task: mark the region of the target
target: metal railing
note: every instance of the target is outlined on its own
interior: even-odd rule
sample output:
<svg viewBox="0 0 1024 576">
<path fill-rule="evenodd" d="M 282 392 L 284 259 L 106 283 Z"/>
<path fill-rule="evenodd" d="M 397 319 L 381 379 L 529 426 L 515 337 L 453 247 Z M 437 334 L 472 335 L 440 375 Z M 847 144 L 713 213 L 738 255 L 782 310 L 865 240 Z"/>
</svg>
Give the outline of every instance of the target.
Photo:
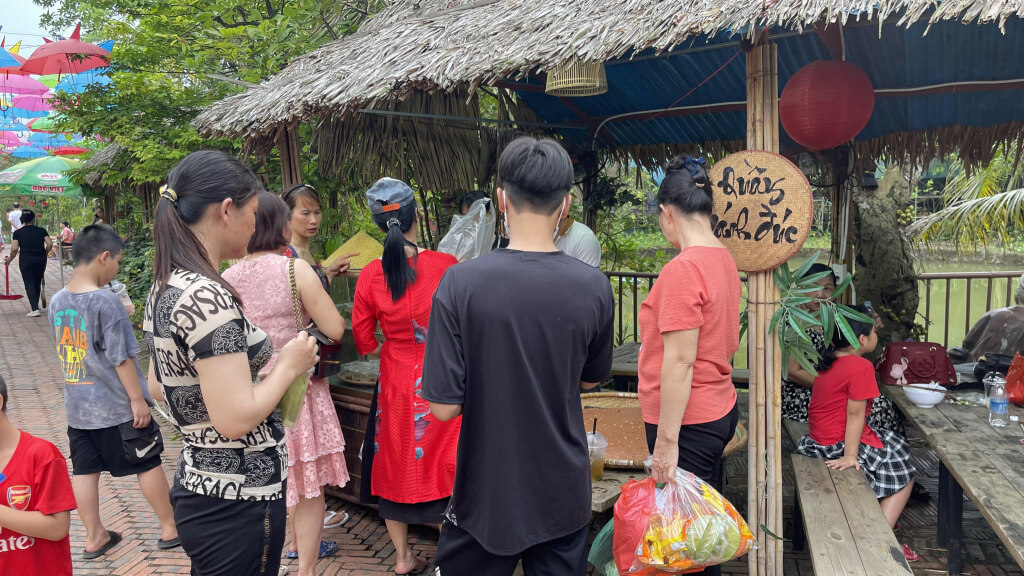
<svg viewBox="0 0 1024 576">
<path fill-rule="evenodd" d="M 1017 281 L 1024 271 L 1000 271 L 996 272 L 970 272 L 924 273 L 917 275 L 921 296 L 921 303 L 917 312 L 923 319 L 924 326 L 928 327 L 928 341 L 941 342 L 945 346 L 958 345 L 977 319 L 990 310 L 1013 305 Z M 640 306 L 659 275 L 655 273 L 618 272 L 605 272 L 611 281 L 616 301 L 615 319 L 616 331 L 616 345 L 639 339 L 637 318 Z M 741 281 L 746 282 L 746 275 L 741 273 Z M 964 299 L 958 298 L 962 292 Z M 956 308 L 950 306 L 955 302 Z"/>
</svg>

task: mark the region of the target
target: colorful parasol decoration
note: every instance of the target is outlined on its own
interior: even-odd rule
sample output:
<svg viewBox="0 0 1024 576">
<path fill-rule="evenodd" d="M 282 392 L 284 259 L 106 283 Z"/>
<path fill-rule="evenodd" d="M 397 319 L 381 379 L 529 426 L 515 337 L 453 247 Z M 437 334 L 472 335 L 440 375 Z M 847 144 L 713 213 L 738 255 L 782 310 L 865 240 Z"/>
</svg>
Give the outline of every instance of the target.
<svg viewBox="0 0 1024 576">
<path fill-rule="evenodd" d="M 53 153 L 58 156 L 73 156 L 85 154 L 89 150 L 83 147 L 68 145 L 58 147 L 52 150 Z"/>
<path fill-rule="evenodd" d="M 58 74 L 75 74 L 110 65 L 108 61 L 110 52 L 95 45 L 80 40 L 80 34 L 81 24 L 79 23 L 69 39 L 47 43 L 37 48 L 21 67 L 22 72 L 39 75 Z"/>
<path fill-rule="evenodd" d="M 50 90 L 46 85 L 26 75 L 8 75 L 0 74 L 0 93 L 16 95 L 42 96 L 48 94 Z"/>
<path fill-rule="evenodd" d="M 21 70 L 21 66 L 27 59 L 17 54 L 21 43 L 19 40 L 9 51 L 4 49 L 0 45 L 0 63 L 0 75 L 4 76 L 21 75 L 27 74 Z M 4 56 L 12 58 L 16 63 L 12 65 L 9 62 Z"/>
<path fill-rule="evenodd" d="M 12 98 L 12 106 L 16 109 L 25 110 L 31 112 L 48 112 L 53 110 L 49 96 L 29 95 L 19 95 Z"/>
<path fill-rule="evenodd" d="M 20 146 L 12 151 L 10 155 L 17 158 L 39 158 L 48 157 L 49 153 L 44 149 L 33 146 Z"/>
<path fill-rule="evenodd" d="M 10 148 L 20 147 L 26 143 L 26 142 L 19 138 L 15 132 L 9 131 L 2 131 L 0 134 L 0 145 Z"/>
<path fill-rule="evenodd" d="M 15 120 L 11 117 L 0 116 L 0 131 L 25 131 L 29 129 L 26 126 L 20 122 Z"/>
<path fill-rule="evenodd" d="M 111 80 L 106 74 L 107 68 L 92 70 L 78 74 L 68 75 L 64 76 L 54 87 L 54 91 L 63 91 L 72 94 L 77 94 L 83 92 L 91 86 L 105 86 L 110 84 Z"/>
<path fill-rule="evenodd" d="M 31 119 L 24 123 L 28 129 L 34 132 L 46 133 L 56 131 L 56 126 L 62 117 L 62 116 L 58 114 L 56 115 L 50 115 L 46 117 Z"/>
</svg>

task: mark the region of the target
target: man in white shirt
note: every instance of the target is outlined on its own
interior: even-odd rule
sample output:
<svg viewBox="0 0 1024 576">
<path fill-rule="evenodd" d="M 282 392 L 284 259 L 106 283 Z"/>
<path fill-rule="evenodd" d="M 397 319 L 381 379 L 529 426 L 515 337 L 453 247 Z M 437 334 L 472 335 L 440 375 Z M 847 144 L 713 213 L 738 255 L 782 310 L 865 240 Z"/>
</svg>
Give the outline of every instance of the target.
<svg viewBox="0 0 1024 576">
<path fill-rule="evenodd" d="M 8 215 L 8 221 L 10 222 L 12 234 L 23 226 L 21 219 L 22 212 L 19 203 L 13 203 L 11 212 Z"/>
<path fill-rule="evenodd" d="M 569 217 L 563 221 L 559 227 L 555 242 L 555 246 L 561 251 L 595 268 L 600 266 L 602 251 L 600 243 L 594 233 L 588 226 Z"/>
</svg>

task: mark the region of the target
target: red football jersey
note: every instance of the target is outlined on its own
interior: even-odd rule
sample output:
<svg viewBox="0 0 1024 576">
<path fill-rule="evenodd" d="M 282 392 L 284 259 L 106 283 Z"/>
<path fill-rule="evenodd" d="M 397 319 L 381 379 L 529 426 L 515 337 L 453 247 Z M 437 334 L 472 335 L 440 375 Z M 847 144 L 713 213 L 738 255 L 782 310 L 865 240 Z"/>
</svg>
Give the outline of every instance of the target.
<svg viewBox="0 0 1024 576">
<path fill-rule="evenodd" d="M 10 461 L 2 471 L 4 478 L 0 483 L 0 505 L 23 511 L 37 511 L 48 515 L 75 509 L 76 505 L 65 459 L 53 444 L 22 431 L 20 440 Z M 72 568 L 69 535 L 58 541 L 29 537 L 5 528 L 0 528 L 0 576 L 71 576 Z"/>
</svg>

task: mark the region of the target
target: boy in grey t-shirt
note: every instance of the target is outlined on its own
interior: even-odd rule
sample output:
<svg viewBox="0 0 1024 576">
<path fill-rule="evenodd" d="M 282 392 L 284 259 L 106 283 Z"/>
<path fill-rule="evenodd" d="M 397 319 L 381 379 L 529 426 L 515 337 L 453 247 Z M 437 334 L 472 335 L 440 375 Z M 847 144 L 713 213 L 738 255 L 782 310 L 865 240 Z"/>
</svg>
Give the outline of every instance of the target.
<svg viewBox="0 0 1024 576">
<path fill-rule="evenodd" d="M 79 514 L 86 530 L 86 544 L 83 557 L 89 559 L 102 555 L 121 542 L 120 534 L 105 529 L 100 519 L 99 504 L 99 477 L 104 470 L 116 477 L 136 474 L 144 495 L 161 522 L 161 536 L 156 547 L 163 549 L 177 547 L 179 543 L 169 496 L 169 488 L 161 462 L 162 440 L 158 427 L 151 417 L 148 394 L 136 358 L 140 350 L 126 312 L 118 296 L 103 287 L 118 274 L 123 248 L 122 240 L 113 229 L 104 225 L 93 225 L 85 228 L 76 238 L 72 248 L 75 269 L 71 281 L 51 301 L 49 315 L 65 380 L 65 401 L 73 474 L 73 486 Z"/>
</svg>

